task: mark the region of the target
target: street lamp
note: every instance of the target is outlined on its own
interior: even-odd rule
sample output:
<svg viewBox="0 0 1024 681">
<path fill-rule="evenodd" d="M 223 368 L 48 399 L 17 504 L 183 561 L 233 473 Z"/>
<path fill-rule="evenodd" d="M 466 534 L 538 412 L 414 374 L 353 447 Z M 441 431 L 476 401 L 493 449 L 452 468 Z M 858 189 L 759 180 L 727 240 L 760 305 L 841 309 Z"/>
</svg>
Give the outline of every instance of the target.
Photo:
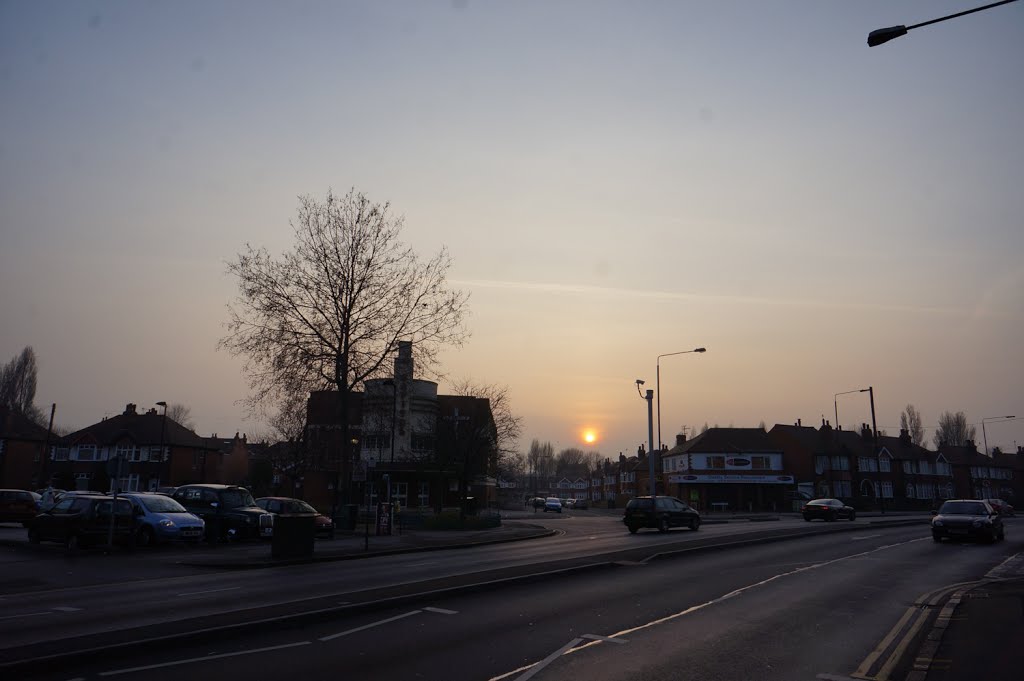
<svg viewBox="0 0 1024 681">
<path fill-rule="evenodd" d="M 881 487 L 881 469 L 879 452 L 877 440 L 878 435 L 873 394 L 873 387 L 869 386 L 868 388 L 837 393 L 834 396 L 834 400 L 840 395 L 847 394 L 868 392 L 869 394 L 872 419 L 872 435 L 873 449 L 876 460 L 876 477 L 878 484 L 878 500 L 881 513 L 885 515 L 884 498 Z M 839 429 L 838 420 L 837 401 L 835 402 L 836 418 L 836 428 Z"/>
<path fill-rule="evenodd" d="M 944 21 L 1009 3 L 1017 0 L 1001 0 L 1001 1 L 917 24 L 909 26 L 901 25 L 878 29 L 870 32 L 867 41 L 868 45 L 873 47 L 884 43 L 901 36 L 906 35 L 908 31 L 917 28 Z"/>
<path fill-rule="evenodd" d="M 692 350 L 676 352 L 658 355 L 656 359 L 656 381 L 657 411 L 658 439 L 659 451 L 662 447 L 661 429 L 660 416 L 660 358 L 670 356 L 694 353 L 705 353 L 707 348 L 699 347 Z"/>
<path fill-rule="evenodd" d="M 985 455 L 988 456 L 989 454 L 987 443 L 987 435 L 985 429 L 985 425 L 986 421 L 996 421 L 996 422 L 1015 419 L 1016 417 L 1012 415 L 1007 416 L 987 417 L 982 419 L 983 432 L 983 436 L 985 451 Z"/>
<path fill-rule="evenodd" d="M 646 382 L 640 379 L 636 379 L 637 390 L 641 397 L 647 401 L 648 421 L 648 437 L 649 447 L 648 456 L 649 464 L 650 488 L 652 500 L 652 509 L 656 490 L 655 479 L 655 470 L 653 456 L 653 404 L 654 390 L 648 389 L 644 395 L 640 388 Z"/>
<path fill-rule="evenodd" d="M 166 401 L 158 401 L 155 405 L 163 407 L 163 411 L 161 427 L 160 444 L 159 452 L 160 452 L 161 461 L 167 460 L 167 478 L 164 482 L 165 486 L 170 484 L 170 464 L 169 457 L 165 457 L 164 447 L 164 443 L 166 424 L 166 419 L 167 405 Z"/>
</svg>

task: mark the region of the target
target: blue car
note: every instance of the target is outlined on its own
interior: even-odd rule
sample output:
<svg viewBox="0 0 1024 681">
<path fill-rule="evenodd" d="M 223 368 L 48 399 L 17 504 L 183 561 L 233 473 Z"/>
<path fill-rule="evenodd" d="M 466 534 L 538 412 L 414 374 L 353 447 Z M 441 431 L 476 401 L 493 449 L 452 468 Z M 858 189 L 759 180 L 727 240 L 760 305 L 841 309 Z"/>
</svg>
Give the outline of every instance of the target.
<svg viewBox="0 0 1024 681">
<path fill-rule="evenodd" d="M 197 516 L 189 512 L 175 500 L 163 494 L 151 493 L 132 493 L 120 495 L 131 501 L 134 510 L 136 526 L 135 535 L 138 546 L 149 546 L 169 542 L 179 542 L 198 543 L 202 540 L 205 529 L 205 522 Z"/>
</svg>

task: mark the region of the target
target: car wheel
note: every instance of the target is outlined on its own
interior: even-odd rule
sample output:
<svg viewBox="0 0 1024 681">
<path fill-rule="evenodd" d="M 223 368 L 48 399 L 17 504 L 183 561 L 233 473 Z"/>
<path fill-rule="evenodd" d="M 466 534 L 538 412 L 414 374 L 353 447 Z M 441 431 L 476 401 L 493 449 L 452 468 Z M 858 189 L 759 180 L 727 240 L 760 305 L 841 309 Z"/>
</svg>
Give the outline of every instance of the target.
<svg viewBox="0 0 1024 681">
<path fill-rule="evenodd" d="M 934 543 L 941 543 L 942 539 L 938 534 L 934 534 L 932 535 Z"/>
<path fill-rule="evenodd" d="M 851 511 L 849 515 L 849 521 L 855 521 L 856 515 L 855 511 Z"/>
<path fill-rule="evenodd" d="M 804 519 L 806 522 L 810 522 L 811 520 L 811 518 L 805 514 Z"/>
<path fill-rule="evenodd" d="M 627 525 L 628 529 L 631 534 L 636 534 L 639 528 L 635 525 Z"/>
<path fill-rule="evenodd" d="M 658 526 L 659 532 L 666 533 L 669 529 L 669 522 L 667 518 L 662 518 Z"/>
<path fill-rule="evenodd" d="M 690 521 L 689 526 L 692 531 L 698 531 L 701 523 L 700 518 L 695 518 Z"/>
<path fill-rule="evenodd" d="M 38 530 L 31 528 L 28 531 L 28 540 L 29 544 L 37 545 L 41 542 L 41 538 Z"/>
<path fill-rule="evenodd" d="M 136 541 L 137 545 L 141 547 L 150 547 L 156 544 L 154 532 L 152 528 L 144 524 L 139 530 L 137 534 Z"/>
<path fill-rule="evenodd" d="M 835 513 L 831 513 L 826 516 L 826 521 L 829 522 L 833 522 L 837 519 Z"/>
</svg>

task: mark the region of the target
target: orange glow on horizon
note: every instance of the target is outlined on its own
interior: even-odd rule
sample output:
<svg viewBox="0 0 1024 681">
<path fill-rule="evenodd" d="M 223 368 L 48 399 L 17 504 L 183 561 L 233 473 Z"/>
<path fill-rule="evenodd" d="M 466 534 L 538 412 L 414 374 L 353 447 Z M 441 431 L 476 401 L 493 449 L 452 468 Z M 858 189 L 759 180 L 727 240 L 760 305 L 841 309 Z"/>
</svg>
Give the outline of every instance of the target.
<svg viewBox="0 0 1024 681">
<path fill-rule="evenodd" d="M 582 439 L 588 444 L 594 444 L 597 440 L 597 433 L 591 429 L 586 429 L 582 435 Z"/>
</svg>

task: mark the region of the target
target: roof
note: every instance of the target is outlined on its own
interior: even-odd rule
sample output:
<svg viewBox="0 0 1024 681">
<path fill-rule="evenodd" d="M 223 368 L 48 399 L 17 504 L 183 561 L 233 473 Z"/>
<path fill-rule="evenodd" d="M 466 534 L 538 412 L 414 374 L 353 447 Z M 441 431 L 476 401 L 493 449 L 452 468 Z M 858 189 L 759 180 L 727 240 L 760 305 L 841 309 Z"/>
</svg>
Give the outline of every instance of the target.
<svg viewBox="0 0 1024 681">
<path fill-rule="evenodd" d="M 860 434 L 853 431 L 836 430 L 827 424 L 819 428 L 803 426 L 777 424 L 772 429 L 768 439 L 775 441 L 781 440 L 794 442 L 811 454 L 829 455 L 834 454 L 850 454 L 868 456 L 872 455 L 872 443 Z M 777 450 L 785 447 L 776 447 Z"/>
<path fill-rule="evenodd" d="M 925 460 L 932 461 L 938 458 L 939 453 L 914 444 L 908 438 L 889 436 L 879 436 L 878 441 L 880 447 L 884 447 L 895 460 Z"/>
<path fill-rule="evenodd" d="M 677 446 L 668 452 L 669 455 L 683 453 L 715 453 L 734 452 L 738 453 L 781 452 L 782 448 L 761 428 L 711 428 L 698 436 Z"/>
<path fill-rule="evenodd" d="M 47 436 L 47 429 L 37 424 L 20 412 L 0 405 L 0 438 L 14 440 L 45 441 Z"/>
<path fill-rule="evenodd" d="M 114 444 L 128 439 L 138 445 L 159 445 L 162 441 L 165 446 L 184 447 L 196 449 L 217 449 L 217 445 L 212 445 L 189 429 L 153 410 L 140 414 L 135 412 L 135 405 L 129 405 L 124 413 L 104 420 L 77 431 L 67 436 L 64 440 L 71 444 L 94 441 L 100 444 Z"/>
</svg>

